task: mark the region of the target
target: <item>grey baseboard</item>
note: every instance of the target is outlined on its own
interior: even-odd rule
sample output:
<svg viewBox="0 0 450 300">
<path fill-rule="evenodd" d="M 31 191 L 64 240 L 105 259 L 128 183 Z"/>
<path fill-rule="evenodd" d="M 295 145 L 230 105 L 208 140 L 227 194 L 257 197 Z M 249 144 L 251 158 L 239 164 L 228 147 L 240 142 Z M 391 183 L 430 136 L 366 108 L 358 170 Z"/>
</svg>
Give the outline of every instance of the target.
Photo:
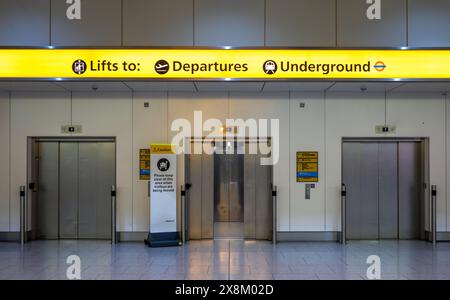
<svg viewBox="0 0 450 300">
<path fill-rule="evenodd" d="M 443 241 L 447 242 L 450 241 L 450 232 L 437 232 L 436 237 L 437 241 Z"/>
<path fill-rule="evenodd" d="M 148 233 L 149 232 L 118 232 L 118 241 L 121 242 L 140 242 L 144 243 L 144 240 L 147 239 Z"/>
<path fill-rule="evenodd" d="M 287 232 L 281 231 L 283 232 L 277 232 L 277 242 L 287 242 L 310 241 L 322 241 L 327 242 L 334 241 L 338 241 L 339 232 L 331 231 L 321 232 L 317 231 L 309 232 Z"/>
<path fill-rule="evenodd" d="M 20 232 L 0 232 L 0 242 L 20 242 Z M 29 230 L 27 233 L 27 239 L 30 240 L 31 240 L 32 234 L 31 230 L 30 232 Z"/>
<path fill-rule="evenodd" d="M 20 241 L 20 232 L 0 232 L 0 241 L 5 242 L 16 242 Z"/>
</svg>

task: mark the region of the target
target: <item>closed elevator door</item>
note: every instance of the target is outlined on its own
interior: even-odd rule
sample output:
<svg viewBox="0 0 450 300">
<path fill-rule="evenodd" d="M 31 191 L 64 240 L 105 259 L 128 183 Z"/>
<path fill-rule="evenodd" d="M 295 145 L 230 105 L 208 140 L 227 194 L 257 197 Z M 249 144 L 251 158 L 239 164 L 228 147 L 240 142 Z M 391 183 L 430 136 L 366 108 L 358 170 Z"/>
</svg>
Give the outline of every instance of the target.
<svg viewBox="0 0 450 300">
<path fill-rule="evenodd" d="M 38 184 L 37 223 L 38 238 L 65 239 L 109 239 L 111 235 L 111 212 L 110 191 L 111 185 L 115 184 L 115 142 L 58 142 L 38 142 L 38 155 L 39 159 L 37 180 Z"/>
<path fill-rule="evenodd" d="M 347 188 L 346 207 L 346 233 L 348 239 L 364 240 L 379 239 L 420 239 L 423 228 L 422 184 L 423 180 L 422 173 L 422 142 L 403 142 L 343 142 L 343 167 L 342 179 Z"/>
</svg>

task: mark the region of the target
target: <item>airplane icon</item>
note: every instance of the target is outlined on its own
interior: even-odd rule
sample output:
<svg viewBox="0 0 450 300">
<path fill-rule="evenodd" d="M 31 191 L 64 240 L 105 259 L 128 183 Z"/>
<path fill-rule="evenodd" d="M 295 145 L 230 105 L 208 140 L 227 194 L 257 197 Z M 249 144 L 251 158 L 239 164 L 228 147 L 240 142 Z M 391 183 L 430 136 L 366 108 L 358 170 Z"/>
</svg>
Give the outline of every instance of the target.
<svg viewBox="0 0 450 300">
<path fill-rule="evenodd" d="M 168 64 L 164 64 L 164 65 L 159 64 L 155 67 L 158 69 L 164 68 L 168 66 Z"/>
</svg>

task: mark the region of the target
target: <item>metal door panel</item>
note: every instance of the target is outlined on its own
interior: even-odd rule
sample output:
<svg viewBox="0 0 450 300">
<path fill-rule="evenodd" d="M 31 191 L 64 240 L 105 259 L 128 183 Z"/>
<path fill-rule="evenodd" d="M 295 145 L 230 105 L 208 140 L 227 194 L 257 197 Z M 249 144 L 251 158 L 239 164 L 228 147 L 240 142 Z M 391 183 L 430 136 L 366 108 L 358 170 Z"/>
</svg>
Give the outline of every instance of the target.
<svg viewBox="0 0 450 300">
<path fill-rule="evenodd" d="M 97 151 L 96 155 L 97 159 L 97 181 L 98 183 L 96 192 L 97 196 L 96 201 L 97 212 L 96 219 L 97 217 L 96 226 L 96 238 L 101 239 L 111 239 L 111 186 L 116 184 L 116 167 L 115 163 L 116 159 L 115 147 L 115 143 L 109 142 L 103 142 L 101 143 L 97 143 Z"/>
<path fill-rule="evenodd" d="M 361 239 L 379 239 L 379 218 L 378 211 L 379 207 L 378 200 L 379 197 L 378 192 L 378 143 L 362 143 L 361 146 L 360 164 L 361 172 L 361 189 L 360 193 L 361 197 Z"/>
<path fill-rule="evenodd" d="M 243 188 L 243 155 L 239 154 L 228 154 L 229 171 L 230 169 L 229 178 L 229 222 L 243 222 L 244 214 Z"/>
<path fill-rule="evenodd" d="M 60 181 L 59 202 L 60 200 L 59 213 L 60 217 L 59 230 L 60 238 L 77 238 L 78 200 L 78 143 L 62 142 L 60 144 Z"/>
<path fill-rule="evenodd" d="M 399 239 L 416 239 L 420 238 L 420 210 L 421 176 L 421 148 L 420 143 L 412 142 L 399 143 Z"/>
<path fill-rule="evenodd" d="M 255 163 L 255 195 L 256 215 L 255 219 L 256 235 L 256 239 L 272 239 L 272 227 L 273 219 L 272 211 L 271 182 L 271 166 L 265 165 L 261 165 L 260 162 L 262 155 L 257 155 Z"/>
<path fill-rule="evenodd" d="M 206 239 L 213 238 L 214 214 L 214 155 L 203 154 L 201 155 L 202 159 L 202 179 L 201 202 L 201 208 L 202 212 L 201 219 L 201 238 Z"/>
<path fill-rule="evenodd" d="M 214 220 L 217 222 L 229 222 L 229 177 L 230 167 L 228 161 L 229 159 L 227 154 L 215 154 L 214 157 L 214 179 L 215 192 L 214 203 Z"/>
<path fill-rule="evenodd" d="M 360 143 L 343 143 L 342 148 L 342 181 L 346 186 L 347 191 L 346 204 L 346 233 L 347 239 L 361 239 L 361 197 L 360 152 Z"/>
<path fill-rule="evenodd" d="M 114 143 L 79 143 L 79 184 L 78 188 L 79 196 L 78 238 L 88 238 L 109 239 L 111 236 L 111 209 L 110 190 L 115 181 L 115 147 Z"/>
<path fill-rule="evenodd" d="M 97 181 L 99 174 L 97 174 L 97 143 L 79 143 L 79 168 L 78 203 L 79 207 L 78 222 L 78 238 L 96 238 L 97 222 L 97 207 L 96 203 L 99 196 L 97 193 L 97 188 L 99 184 Z"/>
<path fill-rule="evenodd" d="M 255 164 L 257 155 L 249 154 L 244 157 L 244 215 L 244 238 L 255 239 L 256 237 L 256 233 L 255 222 L 256 214 L 255 191 L 255 170 L 256 172 Z"/>
<path fill-rule="evenodd" d="M 59 196 L 58 192 L 59 188 L 59 142 L 42 142 L 38 143 L 38 180 L 37 213 L 37 238 L 48 239 L 57 239 L 59 235 L 58 232 L 58 206 Z"/>
<path fill-rule="evenodd" d="M 397 142 L 393 143 L 379 143 L 379 217 L 380 239 L 398 239 L 398 196 L 397 192 L 398 188 L 397 157 Z"/>
<path fill-rule="evenodd" d="M 202 235 L 202 229 L 201 222 L 202 218 L 201 214 L 202 210 L 202 178 L 201 174 L 202 156 L 195 154 L 189 155 L 190 176 L 190 182 L 192 185 L 189 191 L 188 210 L 189 217 L 188 222 L 188 227 L 189 239 L 201 239 Z"/>
</svg>

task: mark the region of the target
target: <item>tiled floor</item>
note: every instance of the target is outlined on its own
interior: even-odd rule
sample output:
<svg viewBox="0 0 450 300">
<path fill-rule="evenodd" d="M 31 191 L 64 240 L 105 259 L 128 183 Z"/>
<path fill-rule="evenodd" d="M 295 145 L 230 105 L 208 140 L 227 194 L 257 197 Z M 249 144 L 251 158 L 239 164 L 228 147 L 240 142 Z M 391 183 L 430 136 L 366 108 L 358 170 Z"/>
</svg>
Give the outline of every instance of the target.
<svg viewBox="0 0 450 300">
<path fill-rule="evenodd" d="M 26 244 L 23 248 L 18 243 L 0 243 L 0 279 L 66 279 L 66 260 L 69 255 L 76 254 L 81 258 L 81 279 L 245 279 L 365 279 L 368 266 L 366 260 L 369 255 L 378 255 L 381 260 L 381 279 L 450 279 L 450 243 L 440 243 L 435 246 L 427 242 L 409 241 L 351 242 L 345 246 L 335 243 L 281 243 L 274 245 L 268 242 L 229 240 L 210 241 L 192 241 L 183 247 L 160 248 L 149 248 L 142 243 L 121 243 L 113 247 L 107 241 L 37 241 Z"/>
</svg>

